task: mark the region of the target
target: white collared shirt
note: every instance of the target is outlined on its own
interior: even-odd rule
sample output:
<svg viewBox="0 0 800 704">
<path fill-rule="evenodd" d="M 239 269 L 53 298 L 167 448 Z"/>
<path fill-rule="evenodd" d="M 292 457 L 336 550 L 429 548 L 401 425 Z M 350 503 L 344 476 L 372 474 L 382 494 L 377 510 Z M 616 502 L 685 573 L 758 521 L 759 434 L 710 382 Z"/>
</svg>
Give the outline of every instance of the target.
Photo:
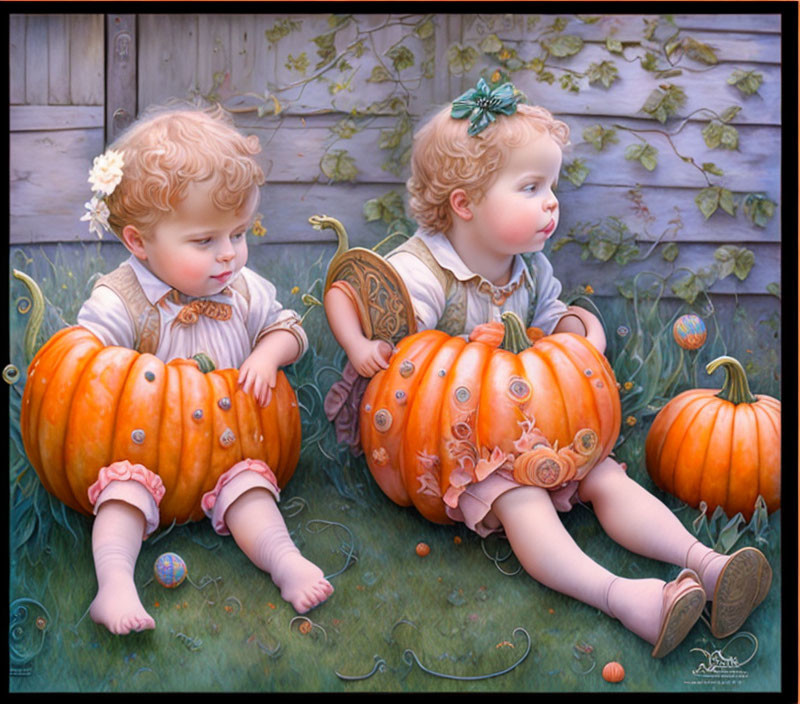
<svg viewBox="0 0 800 704">
<path fill-rule="evenodd" d="M 505 286 L 493 288 L 502 290 L 517 287 L 502 305 L 496 305 L 482 284 L 485 280 L 467 267 L 445 235 L 418 230 L 414 236 L 424 242 L 439 265 L 450 272 L 466 287 L 467 295 L 466 327 L 467 333 L 480 324 L 500 320 L 502 312 L 513 311 L 525 322 L 530 302 L 530 289 L 535 290 L 536 299 L 534 313 L 530 325 L 541 328 L 545 334 L 550 334 L 567 309 L 567 305 L 558 299 L 562 289 L 561 283 L 553 274 L 552 265 L 542 252 L 533 253 L 532 264 L 536 275 L 532 277 L 522 256 L 514 255 L 511 278 Z M 411 298 L 419 330 L 435 328 L 444 314 L 446 303 L 445 292 L 436 276 L 413 253 L 400 251 L 386 255 L 388 259 L 401 276 Z M 525 277 L 529 285 L 516 285 L 521 277 Z"/>
<path fill-rule="evenodd" d="M 276 289 L 272 283 L 245 267 L 237 275 L 245 278 L 250 299 L 249 303 L 240 293 L 231 289 L 232 295 L 222 293 L 206 298 L 231 305 L 232 315 L 229 321 L 221 321 L 201 315 L 195 324 L 170 326 L 183 306 L 168 299 L 158 307 L 160 314 L 160 338 L 155 355 L 165 363 L 175 358 L 189 358 L 201 352 L 206 353 L 214 362 L 217 368 L 238 368 L 249 355 L 260 338 L 266 333 L 276 329 L 285 329 L 292 333 L 298 341 L 300 351 L 294 362 L 306 352 L 308 342 L 295 311 L 283 308 L 276 298 Z M 107 286 L 97 286 L 78 312 L 77 324 L 87 328 L 105 344 L 134 348 L 135 331 L 133 321 L 123 300 Z M 132 268 L 148 301 L 153 305 L 172 289 L 141 264 L 136 257 L 132 256 L 126 262 Z"/>
</svg>

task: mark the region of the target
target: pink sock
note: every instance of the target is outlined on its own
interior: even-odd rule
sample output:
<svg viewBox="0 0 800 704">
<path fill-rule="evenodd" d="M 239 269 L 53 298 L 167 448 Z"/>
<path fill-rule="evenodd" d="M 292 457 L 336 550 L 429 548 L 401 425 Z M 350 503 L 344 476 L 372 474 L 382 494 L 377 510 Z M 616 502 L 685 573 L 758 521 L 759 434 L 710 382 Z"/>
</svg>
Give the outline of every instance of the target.
<svg viewBox="0 0 800 704">
<path fill-rule="evenodd" d="M 290 602 L 298 613 L 304 613 L 328 598 L 334 590 L 318 567 L 303 557 L 292 541 L 279 510 L 271 493 L 265 489 L 255 488 L 247 491 L 233 502 L 225 513 L 224 519 L 237 544 L 255 565 L 269 574 L 286 601 Z"/>
<path fill-rule="evenodd" d="M 98 592 L 90 607 L 90 616 L 97 623 L 104 625 L 115 635 L 155 628 L 155 622 L 142 606 L 134 582 L 134 568 L 141 547 L 145 522 L 144 514 L 136 507 L 122 501 L 113 500 L 104 502 L 99 508 L 92 530 L 92 548 L 98 585 Z"/>
</svg>

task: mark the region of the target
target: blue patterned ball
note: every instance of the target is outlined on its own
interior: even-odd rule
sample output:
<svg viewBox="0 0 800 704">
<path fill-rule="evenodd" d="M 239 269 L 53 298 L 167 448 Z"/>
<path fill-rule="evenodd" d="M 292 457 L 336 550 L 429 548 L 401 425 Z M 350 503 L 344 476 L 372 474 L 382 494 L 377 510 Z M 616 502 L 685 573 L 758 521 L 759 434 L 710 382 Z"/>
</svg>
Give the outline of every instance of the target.
<svg viewBox="0 0 800 704">
<path fill-rule="evenodd" d="M 673 335 L 677 344 L 684 349 L 691 350 L 699 349 L 705 343 L 707 336 L 706 326 L 700 317 L 694 314 L 686 314 L 677 319 L 673 327 Z"/>
<path fill-rule="evenodd" d="M 183 582 L 187 575 L 187 569 L 184 560 L 175 553 L 169 552 L 161 555 L 157 558 L 154 564 L 154 574 L 156 581 L 164 587 L 169 588 L 173 588 L 177 587 Z"/>
</svg>

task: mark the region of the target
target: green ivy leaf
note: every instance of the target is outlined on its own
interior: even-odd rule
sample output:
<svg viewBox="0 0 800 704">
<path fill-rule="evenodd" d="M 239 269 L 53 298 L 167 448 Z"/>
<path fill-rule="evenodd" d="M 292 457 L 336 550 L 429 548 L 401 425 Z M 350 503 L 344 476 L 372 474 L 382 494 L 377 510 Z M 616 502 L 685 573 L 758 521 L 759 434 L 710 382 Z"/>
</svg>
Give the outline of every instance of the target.
<svg viewBox="0 0 800 704">
<path fill-rule="evenodd" d="M 565 29 L 568 24 L 568 20 L 562 17 L 558 17 L 554 20 L 553 24 L 546 28 L 546 31 L 551 32 L 561 32 Z"/>
<path fill-rule="evenodd" d="M 304 75 L 309 65 L 309 61 L 306 52 L 304 51 L 295 58 L 290 52 L 284 65 L 287 69 L 297 71 Z"/>
<path fill-rule="evenodd" d="M 390 130 L 382 130 L 379 139 L 379 148 L 384 149 L 393 149 L 400 145 L 403 136 L 409 132 L 410 128 L 410 122 L 407 116 L 403 114 L 397 121 L 394 128 Z"/>
<path fill-rule="evenodd" d="M 580 187 L 587 177 L 589 173 L 589 169 L 585 164 L 584 160 L 580 159 L 576 159 L 563 167 L 563 171 L 570 182 L 577 187 Z"/>
<path fill-rule="evenodd" d="M 618 244 L 609 241 L 604 239 L 596 238 L 591 238 L 588 243 L 589 250 L 594 257 L 599 260 L 604 262 L 609 261 L 618 249 Z"/>
<path fill-rule="evenodd" d="M 648 143 L 636 143 L 628 146 L 625 151 L 625 158 L 629 160 L 637 160 L 649 171 L 653 171 L 657 165 L 657 149 Z"/>
<path fill-rule="evenodd" d="M 270 44 L 275 44 L 282 38 L 289 35 L 291 32 L 300 30 L 302 26 L 302 21 L 291 20 L 287 18 L 277 22 L 270 28 L 265 31 L 265 36 Z"/>
<path fill-rule="evenodd" d="M 719 207 L 731 216 L 735 216 L 736 208 L 736 204 L 732 193 L 730 190 L 717 186 L 713 186 L 702 189 L 695 198 L 695 202 L 707 220 Z"/>
<path fill-rule="evenodd" d="M 766 290 L 772 295 L 781 300 L 781 287 L 780 283 L 776 282 L 772 282 L 766 286 Z"/>
<path fill-rule="evenodd" d="M 734 150 L 738 148 L 738 131 L 735 127 L 716 121 L 710 121 L 702 131 L 702 135 L 707 146 L 711 149 L 721 147 L 727 149 Z"/>
<path fill-rule="evenodd" d="M 469 71 L 474 65 L 480 56 L 477 50 L 473 47 L 469 45 L 465 46 L 455 43 L 448 48 L 447 55 L 448 66 L 451 74 L 456 75 L 461 75 Z"/>
<path fill-rule="evenodd" d="M 396 70 L 401 71 L 414 65 L 415 61 L 414 55 L 406 46 L 396 46 L 386 52 L 386 56 L 390 58 Z"/>
<path fill-rule="evenodd" d="M 765 228 L 769 220 L 773 217 L 777 204 L 762 194 L 749 193 L 745 198 L 743 204 L 745 215 L 758 227 Z"/>
<path fill-rule="evenodd" d="M 657 70 L 658 62 L 656 55 L 651 52 L 646 52 L 644 56 L 641 61 L 641 66 L 644 70 L 652 72 Z"/>
<path fill-rule="evenodd" d="M 673 84 L 667 83 L 661 85 L 652 92 L 641 109 L 648 114 L 662 123 L 666 122 L 667 118 L 677 112 L 678 108 L 685 104 L 686 96 L 682 88 Z"/>
<path fill-rule="evenodd" d="M 535 72 L 539 73 L 543 70 L 544 66 L 544 61 L 540 58 L 535 58 L 529 62 L 526 66 Z"/>
<path fill-rule="evenodd" d="M 320 163 L 320 167 L 323 174 L 329 178 L 331 182 L 344 181 L 354 181 L 358 173 L 354 159 L 350 156 L 346 150 L 332 150 L 324 155 Z"/>
<path fill-rule="evenodd" d="M 747 277 L 755 262 L 755 257 L 753 252 L 746 248 L 733 245 L 725 245 L 718 248 L 715 252 L 714 257 L 720 263 L 719 278 L 722 279 L 732 273 L 742 281 Z"/>
<path fill-rule="evenodd" d="M 317 53 L 321 60 L 316 64 L 315 69 L 320 69 L 334 59 L 336 55 L 335 44 L 335 34 L 331 33 L 314 37 L 311 41 L 318 46 Z"/>
<path fill-rule="evenodd" d="M 720 116 L 721 121 L 726 123 L 734 119 L 741 109 L 741 107 L 737 105 L 733 105 L 725 109 Z"/>
<path fill-rule="evenodd" d="M 392 77 L 384 66 L 379 64 L 379 65 L 374 66 L 370 75 L 365 81 L 369 83 L 379 83 L 392 80 Z"/>
<path fill-rule="evenodd" d="M 578 93 L 580 89 L 576 81 L 574 76 L 570 73 L 563 73 L 559 79 L 559 83 L 562 89 L 571 91 L 572 92 Z"/>
<path fill-rule="evenodd" d="M 346 139 L 350 139 L 355 134 L 361 131 L 362 128 L 358 126 L 354 120 L 348 117 L 340 120 L 331 127 L 331 131 L 341 138 Z"/>
<path fill-rule="evenodd" d="M 404 217 L 403 199 L 401 195 L 395 191 L 390 191 L 383 195 L 366 201 L 363 207 L 363 212 L 366 219 L 369 222 L 380 220 L 389 223 Z"/>
<path fill-rule="evenodd" d="M 541 82 L 545 82 L 552 85 L 555 79 L 555 75 L 548 71 L 543 71 L 537 74 L 537 80 Z"/>
<path fill-rule="evenodd" d="M 683 40 L 682 48 L 688 57 L 696 61 L 710 65 L 714 65 L 718 63 L 718 59 L 713 49 L 708 45 L 698 41 L 690 37 L 688 37 Z"/>
<path fill-rule="evenodd" d="M 753 71 L 744 71 L 736 69 L 727 80 L 727 84 L 734 85 L 745 95 L 751 95 L 757 92 L 763 81 L 763 74 Z"/>
<path fill-rule="evenodd" d="M 703 171 L 719 176 L 723 176 L 724 175 L 722 170 L 712 162 L 703 162 L 702 167 Z"/>
<path fill-rule="evenodd" d="M 553 56 L 561 58 L 577 54 L 583 48 L 583 39 L 577 35 L 559 35 L 550 39 L 542 40 L 541 45 Z"/>
<path fill-rule="evenodd" d="M 675 295 L 682 299 L 689 304 L 692 304 L 700 293 L 704 290 L 704 285 L 701 279 L 694 274 L 690 275 L 678 282 L 672 285 L 671 288 Z"/>
<path fill-rule="evenodd" d="M 590 84 L 600 82 L 608 89 L 614 81 L 618 79 L 618 70 L 613 61 L 604 61 L 599 64 L 595 63 L 591 63 L 587 69 L 586 75 Z"/>
<path fill-rule="evenodd" d="M 489 54 L 497 53 L 501 51 L 503 47 L 503 44 L 496 34 L 490 34 L 481 41 L 479 48 L 482 53 Z"/>
<path fill-rule="evenodd" d="M 621 41 L 617 39 L 611 37 L 607 37 L 605 43 L 607 50 L 612 53 L 623 53 L 623 45 Z"/>
<path fill-rule="evenodd" d="M 430 19 L 418 25 L 417 26 L 414 31 L 420 39 L 426 39 L 433 36 L 435 31 L 435 27 L 433 21 Z"/>
<path fill-rule="evenodd" d="M 665 245 L 662 249 L 661 253 L 664 260 L 668 262 L 674 262 L 677 257 L 679 253 L 679 248 L 678 244 L 674 242 L 670 242 Z"/>
<path fill-rule="evenodd" d="M 623 241 L 617 248 L 614 257 L 616 263 L 621 266 L 627 265 L 631 259 L 635 258 L 639 253 L 639 249 L 632 241 Z"/>
<path fill-rule="evenodd" d="M 583 130 L 583 140 L 594 145 L 597 150 L 601 151 L 609 144 L 618 143 L 618 139 L 614 128 L 607 129 L 603 128 L 599 123 Z"/>
</svg>

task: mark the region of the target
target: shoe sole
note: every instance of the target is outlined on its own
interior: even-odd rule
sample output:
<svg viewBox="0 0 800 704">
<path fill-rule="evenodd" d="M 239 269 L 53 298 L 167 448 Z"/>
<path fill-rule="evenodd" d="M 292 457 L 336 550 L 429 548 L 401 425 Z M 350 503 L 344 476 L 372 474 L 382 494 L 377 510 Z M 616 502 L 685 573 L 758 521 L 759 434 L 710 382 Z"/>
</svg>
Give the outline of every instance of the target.
<svg viewBox="0 0 800 704">
<path fill-rule="evenodd" d="M 770 588 L 772 577 L 772 570 L 763 554 L 755 548 L 745 547 L 734 553 L 720 574 L 715 589 L 711 613 L 711 632 L 717 638 L 724 638 L 736 632 L 744 623 L 752 612 L 765 598 Z"/>
<path fill-rule="evenodd" d="M 706 603 L 706 594 L 699 584 L 695 589 L 690 590 L 674 602 L 664 621 L 662 628 L 651 655 L 656 658 L 664 657 L 683 641 L 699 618 Z"/>
</svg>

